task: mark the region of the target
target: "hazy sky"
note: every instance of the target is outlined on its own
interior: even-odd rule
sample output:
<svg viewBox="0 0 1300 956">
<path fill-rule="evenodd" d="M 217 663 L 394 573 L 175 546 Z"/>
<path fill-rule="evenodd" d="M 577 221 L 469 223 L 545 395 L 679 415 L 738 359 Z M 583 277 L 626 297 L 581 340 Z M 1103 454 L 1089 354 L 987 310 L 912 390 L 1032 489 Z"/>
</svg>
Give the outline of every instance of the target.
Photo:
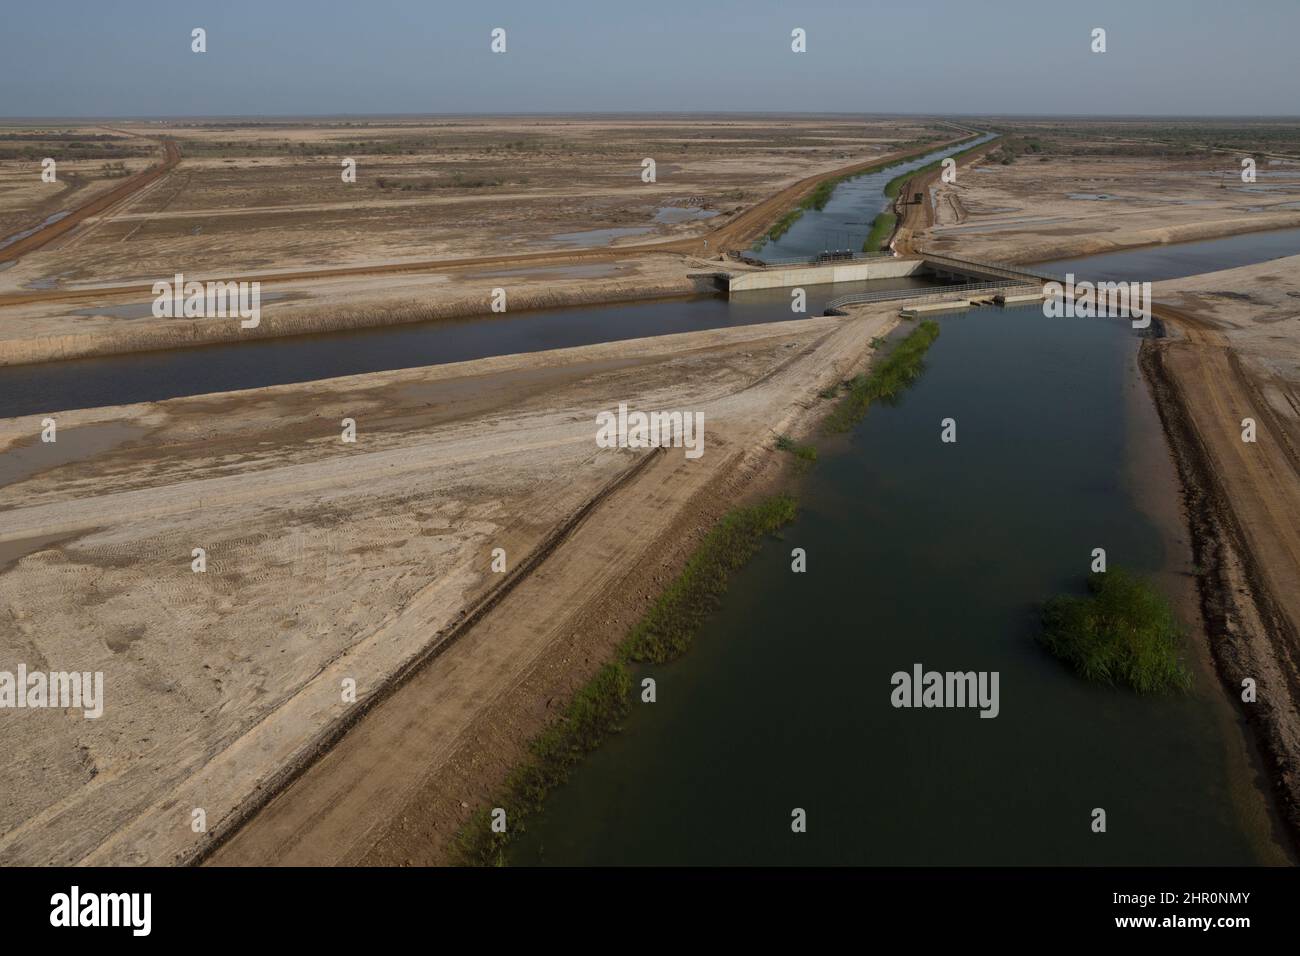
<svg viewBox="0 0 1300 956">
<path fill-rule="evenodd" d="M 0 116 L 106 116 L 662 110 L 1289 115 L 1300 113 L 1300 0 L 787 0 L 528 0 L 521 2 L 418 0 L 111 0 L 77 0 L 56 4 L 6 0 L 0 35 Z M 207 30 L 207 53 L 191 53 L 190 31 L 199 25 Z M 506 29 L 508 52 L 494 55 L 489 47 L 493 27 Z M 791 29 L 807 30 L 808 53 L 791 53 Z M 1090 52 L 1092 28 L 1107 29 L 1107 53 Z"/>
</svg>

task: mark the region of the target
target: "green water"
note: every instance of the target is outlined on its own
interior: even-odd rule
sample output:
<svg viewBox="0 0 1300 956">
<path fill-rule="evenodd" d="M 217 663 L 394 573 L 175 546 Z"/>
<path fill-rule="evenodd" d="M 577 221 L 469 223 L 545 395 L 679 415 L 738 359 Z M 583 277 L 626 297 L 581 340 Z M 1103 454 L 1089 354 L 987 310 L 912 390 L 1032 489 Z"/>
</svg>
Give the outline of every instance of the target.
<svg viewBox="0 0 1300 956">
<path fill-rule="evenodd" d="M 850 435 L 822 447 L 822 458 L 801 484 L 801 516 L 734 579 L 724 603 L 683 660 L 637 673 L 658 680 L 658 702 L 636 703 L 624 729 L 584 762 L 513 844 L 513 862 L 557 864 L 1234 864 L 1282 862 L 1236 719 L 1202 660 L 1192 694 L 1181 698 L 1146 698 L 1080 681 L 1035 644 L 1038 602 L 1063 590 L 1081 590 L 1093 547 L 1105 547 L 1110 562 L 1152 572 L 1187 562 L 1139 505 L 1141 495 L 1174 495 L 1172 483 L 1145 488 L 1130 481 L 1135 451 L 1165 454 L 1136 365 L 1137 337 L 1122 320 L 1044 319 L 1039 309 L 977 310 L 943 319 L 923 377 L 895 406 L 877 405 Z M 975 709 L 893 709 L 890 677 L 919 663 L 928 669 L 999 672 L 1001 715 L 982 720 Z M 957 443 L 940 442 L 941 419 L 956 418 Z M 793 547 L 807 549 L 807 573 L 790 571 Z M 791 832 L 792 809 L 807 810 L 807 833 Z M 1092 809 L 1106 809 L 1107 833 L 1091 832 Z"/>
</svg>

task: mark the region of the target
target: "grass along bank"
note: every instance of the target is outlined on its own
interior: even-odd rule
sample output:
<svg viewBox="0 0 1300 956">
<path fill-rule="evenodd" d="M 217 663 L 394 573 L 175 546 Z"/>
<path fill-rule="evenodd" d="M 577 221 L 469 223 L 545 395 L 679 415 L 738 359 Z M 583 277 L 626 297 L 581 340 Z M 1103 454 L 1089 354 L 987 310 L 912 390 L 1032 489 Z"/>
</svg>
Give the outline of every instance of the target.
<svg viewBox="0 0 1300 956">
<path fill-rule="evenodd" d="M 897 215 L 891 211 L 883 211 L 874 220 L 870 231 L 862 247 L 862 252 L 873 252 L 880 251 L 893 232 L 897 222 Z"/>
<path fill-rule="evenodd" d="M 610 733 L 617 732 L 629 708 L 633 685 L 629 664 L 636 662 L 666 663 L 677 658 L 688 648 L 698 628 L 719 603 L 731 573 L 743 566 L 761 545 L 763 539 L 794 519 L 798 504 L 793 497 L 781 493 L 751 506 L 730 510 L 705 537 L 674 580 L 621 643 L 615 660 L 607 664 L 576 694 L 559 719 L 529 744 L 529 758 L 511 773 L 491 806 L 478 809 L 456 835 L 453 847 L 454 861 L 463 865 L 504 865 L 510 840 L 525 829 L 527 820 L 540 810 L 548 792 L 565 780 L 573 767 Z M 493 829 L 493 809 L 502 808 L 506 813 L 503 833 Z"/>
<path fill-rule="evenodd" d="M 1048 601 L 1043 608 L 1040 643 L 1084 678 L 1109 684 L 1125 686 L 1144 694 L 1186 690 L 1191 684 L 1190 674 L 1180 657 L 1183 635 L 1169 602 L 1149 581 L 1118 568 L 1103 572 L 1092 572 L 1088 578 L 1089 596 L 1059 596 Z"/>
<path fill-rule="evenodd" d="M 800 444 L 788 435 L 782 434 L 776 438 L 775 446 L 778 450 L 789 452 L 802 462 L 809 463 L 815 462 L 817 458 L 817 448 L 811 444 Z"/>
<path fill-rule="evenodd" d="M 810 209 L 819 211 L 823 209 L 838 185 L 848 180 L 875 170 L 844 175 L 823 181 L 793 209 L 787 212 L 771 226 L 767 233 L 758 240 L 754 247 L 755 251 L 759 250 L 766 242 L 778 240 L 800 219 L 804 212 Z"/>
<path fill-rule="evenodd" d="M 779 494 L 753 505 L 730 510 L 708 533 L 676 577 L 620 643 L 616 657 L 580 689 L 558 720 L 546 728 L 530 745 L 526 761 L 512 772 L 489 807 L 479 807 L 453 840 L 453 861 L 462 865 L 505 865 L 512 837 L 526 830 L 527 821 L 541 810 L 547 794 L 567 778 L 571 769 L 609 734 L 618 732 L 627 714 L 634 688 L 630 665 L 634 663 L 665 664 L 678 658 L 687 650 L 700 626 L 719 604 L 731 574 L 750 560 L 765 538 L 794 519 L 798 504 L 792 496 Z M 823 422 L 829 431 L 844 431 L 863 416 L 872 400 L 892 398 L 921 373 L 923 355 L 940 331 L 936 322 L 926 321 L 899 343 L 880 365 L 848 382 L 847 393 Z M 817 451 L 783 434 L 776 439 L 776 447 L 810 463 Z M 505 810 L 505 827 L 493 830 L 493 810 Z M 873 337 L 871 347 L 878 350 L 885 342 Z M 832 398 L 839 389 L 826 389 L 822 397 Z"/>
<path fill-rule="evenodd" d="M 849 180 L 883 171 L 911 161 L 910 156 L 880 163 L 862 170 L 829 178 L 820 182 L 811 193 L 799 202 L 795 207 L 784 214 L 752 245 L 752 251 L 760 251 L 767 242 L 779 240 L 808 209 L 822 210 L 840 184 Z M 898 186 L 914 173 L 906 173 L 892 181 L 886 187 L 886 195 L 896 199 Z M 936 167 L 942 160 L 938 160 L 922 168 L 929 169 Z M 896 189 L 892 195 L 887 190 L 893 185 Z M 964 155 L 969 149 L 954 155 Z"/>
<path fill-rule="evenodd" d="M 916 169 L 896 176 L 887 183 L 884 189 L 884 193 L 887 198 L 894 200 L 898 199 L 903 185 L 911 178 L 924 175 L 941 167 L 945 158 L 941 158 Z M 962 150 L 947 157 L 956 161 L 978 150 L 986 148 L 992 140 Z"/>
<path fill-rule="evenodd" d="M 847 431 L 861 419 L 874 401 L 891 400 L 918 378 L 924 368 L 924 356 L 939 334 L 938 322 L 926 320 L 898 344 L 884 360 L 850 381 L 847 392 L 823 423 L 824 430 L 831 433 Z"/>
</svg>

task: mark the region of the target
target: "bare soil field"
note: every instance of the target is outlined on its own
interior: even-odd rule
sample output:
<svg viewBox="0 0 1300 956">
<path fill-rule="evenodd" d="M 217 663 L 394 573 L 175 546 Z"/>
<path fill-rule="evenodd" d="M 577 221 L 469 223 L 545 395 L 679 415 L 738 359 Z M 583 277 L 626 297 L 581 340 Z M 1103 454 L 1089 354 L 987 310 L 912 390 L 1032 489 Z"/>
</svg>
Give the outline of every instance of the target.
<svg viewBox="0 0 1300 956">
<path fill-rule="evenodd" d="M 571 249 L 697 235 L 801 177 L 953 135 L 949 128 L 920 121 L 770 118 L 557 118 L 531 117 L 394 122 L 174 123 L 120 124 L 125 135 L 175 138 L 185 159 L 172 175 L 53 247 L 0 274 L 0 290 L 56 287 L 113 280 L 149 280 L 178 273 L 213 275 Z M 14 191 L 11 214 L 39 221 L 32 187 Z M 27 160 L 7 163 L 6 179 L 38 178 L 40 164 Z M 356 182 L 343 182 L 343 160 L 356 160 Z M 655 162 L 655 182 L 642 181 L 644 159 Z"/>
<path fill-rule="evenodd" d="M 719 270 L 719 263 L 685 255 L 667 252 L 650 255 L 615 257 L 594 264 L 580 261 L 507 267 L 487 266 L 408 274 L 289 280 L 262 289 L 259 326 L 245 330 L 238 317 L 188 318 L 154 318 L 148 293 L 115 297 L 113 303 L 40 301 L 3 308 L 0 324 L 0 365 L 265 338 L 486 314 L 492 311 L 495 290 L 503 290 L 508 312 L 556 306 L 686 295 L 713 289 L 710 280 L 692 280 L 692 274 L 704 275 Z M 728 271 L 742 271 L 748 267 L 729 262 Z"/>
<path fill-rule="evenodd" d="M 153 140 L 106 126 L 82 126 L 71 128 L 15 125 L 0 123 L 0 241 L 38 225 L 49 217 L 86 202 L 111 189 L 128 176 L 155 162 L 159 146 Z M 55 160 L 55 182 L 44 182 L 42 161 L 47 158 Z"/>
<path fill-rule="evenodd" d="M 106 212 L 0 271 L 0 364 L 26 363 L 487 313 L 495 289 L 506 289 L 510 309 L 688 294 L 709 284 L 697 274 L 716 270 L 720 251 L 745 245 L 830 174 L 859 169 L 970 135 L 968 130 L 941 122 L 778 119 L 495 120 L 377 126 L 342 123 L 334 126 L 148 125 L 141 130 L 188 149 L 180 165 Z M 268 315 L 255 330 L 229 318 L 154 318 L 152 284 L 178 272 L 192 279 L 235 279 L 260 282 Z M 354 148 L 378 162 L 436 170 L 418 180 L 334 184 L 305 173 L 302 164 L 324 162 L 326 145 Z M 624 176 L 623 162 L 650 144 L 673 170 L 699 172 L 688 190 L 663 200 L 664 166 L 657 165 L 657 184 Z M 522 166 L 532 170 L 524 192 L 469 181 L 461 167 L 504 172 Z M 599 226 L 522 239 L 512 216 L 570 217 L 554 227 Z M 202 222 L 243 218 L 256 219 L 254 246 L 238 228 L 227 253 Z M 365 254 L 296 255 L 297 242 L 344 245 Z M 627 226 L 605 200 L 635 209 L 640 225 Z M 392 237 L 411 216 L 420 217 L 419 236 Z M 80 267 L 84 250 L 103 259 L 93 268 Z M 328 203 L 302 190 L 328 190 Z M 298 224 L 281 230 L 285 216 Z"/>
<path fill-rule="evenodd" d="M 768 456 L 774 432 L 792 429 L 826 383 L 849 375 L 895 319 L 883 314 L 852 320 L 822 318 L 651 339 L 158 403 L 60 414 L 58 443 L 40 444 L 38 416 L 0 423 L 1 648 L 33 669 L 103 671 L 106 680 L 103 717 L 26 709 L 4 723 L 9 782 L 0 809 L 0 861 L 7 863 L 171 863 L 194 859 L 288 781 L 298 780 L 228 846 L 228 853 L 279 860 L 358 859 L 435 779 L 464 787 L 443 809 L 456 818 L 471 795 L 497 783 L 495 761 L 476 784 L 434 771 L 469 746 L 492 707 L 518 707 L 515 722 L 490 724 L 522 746 L 547 713 L 532 695 L 510 695 L 545 660 L 552 680 L 576 681 L 584 667 L 558 668 L 548 653 L 572 639 L 573 616 L 608 602 L 607 584 L 636 577 L 650 548 L 720 475 L 735 483 L 745 461 Z M 705 455 L 692 462 L 678 449 L 655 453 L 595 447 L 595 413 L 622 401 L 642 409 L 693 409 L 706 414 Z M 394 744 L 405 756 L 357 745 L 372 733 Z M 508 573 L 491 572 L 492 548 L 507 552 Z M 438 650 L 437 656 L 399 688 L 392 682 Z M 356 420 L 357 442 L 341 442 L 343 418 Z M 318 764 L 312 761 L 354 721 L 360 721 Z M 193 548 L 206 549 L 206 572 L 192 570 Z M 545 555 L 545 564 L 525 575 L 530 555 Z M 196 808 L 206 813 L 206 831 L 192 828 Z"/>
<path fill-rule="evenodd" d="M 1071 143 L 1047 139 L 1042 152 L 1017 154 L 1006 166 L 997 161 L 998 151 L 959 173 L 955 183 L 933 185 L 935 221 L 914 243 L 930 251 L 1027 262 L 1079 256 L 1150 244 L 1186 241 L 1300 225 L 1300 160 L 1261 160 L 1255 184 L 1242 183 L 1240 164 L 1219 153 L 1195 153 L 1189 156 L 1137 155 L 1092 155 L 1074 152 Z"/>
</svg>

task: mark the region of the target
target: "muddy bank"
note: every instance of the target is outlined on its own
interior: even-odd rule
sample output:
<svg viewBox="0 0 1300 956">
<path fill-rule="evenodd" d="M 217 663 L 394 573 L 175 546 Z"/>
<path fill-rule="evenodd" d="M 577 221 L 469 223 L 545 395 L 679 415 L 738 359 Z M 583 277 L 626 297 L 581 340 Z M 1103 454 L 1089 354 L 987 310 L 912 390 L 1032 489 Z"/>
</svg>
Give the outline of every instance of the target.
<svg viewBox="0 0 1300 956">
<path fill-rule="evenodd" d="M 1259 741 L 1293 845 L 1300 849 L 1300 667 L 1295 655 L 1296 635 L 1287 617 L 1272 596 L 1224 484 L 1197 429 L 1182 383 L 1166 362 L 1169 338 L 1145 340 L 1140 353 L 1140 366 L 1156 401 L 1166 438 L 1172 448 L 1183 490 L 1184 509 L 1191 536 L 1196 566 L 1200 609 L 1216 668 L 1227 695 L 1248 719 Z M 1258 684 L 1258 701 L 1248 703 L 1242 701 L 1243 682 L 1249 678 Z"/>
</svg>

